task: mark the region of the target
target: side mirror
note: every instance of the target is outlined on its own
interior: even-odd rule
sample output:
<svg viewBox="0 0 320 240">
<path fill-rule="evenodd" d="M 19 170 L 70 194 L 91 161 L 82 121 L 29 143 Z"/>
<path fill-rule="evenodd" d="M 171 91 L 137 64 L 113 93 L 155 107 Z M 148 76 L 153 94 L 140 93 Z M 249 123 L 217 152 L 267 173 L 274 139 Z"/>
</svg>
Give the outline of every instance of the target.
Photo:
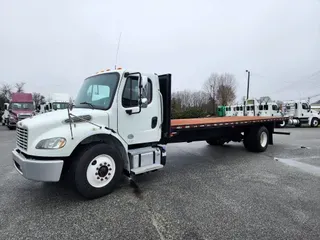
<svg viewBox="0 0 320 240">
<path fill-rule="evenodd" d="M 147 88 L 148 84 L 148 77 L 144 76 L 142 76 L 141 83 L 141 87 L 143 88 Z"/>
<path fill-rule="evenodd" d="M 142 75 L 140 84 L 141 90 L 140 103 L 142 108 L 147 108 L 148 104 L 147 94 L 148 92 L 148 77 L 144 76 L 143 77 Z"/>
</svg>

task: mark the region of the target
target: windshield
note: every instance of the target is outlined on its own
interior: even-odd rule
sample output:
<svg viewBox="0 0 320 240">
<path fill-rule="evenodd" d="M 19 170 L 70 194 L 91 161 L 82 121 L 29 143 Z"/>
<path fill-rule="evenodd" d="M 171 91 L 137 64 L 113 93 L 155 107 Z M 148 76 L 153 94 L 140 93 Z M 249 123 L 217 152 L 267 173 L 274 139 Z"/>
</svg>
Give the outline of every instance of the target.
<svg viewBox="0 0 320 240">
<path fill-rule="evenodd" d="M 113 99 L 118 83 L 120 74 L 116 73 L 105 73 L 107 74 L 102 74 L 87 78 L 82 85 L 74 102 L 75 107 L 82 108 L 92 108 L 91 103 L 94 108 L 106 110 L 110 108 L 112 103 Z M 85 102 L 90 104 L 79 104 Z"/>
<path fill-rule="evenodd" d="M 55 109 L 66 109 L 68 107 L 68 103 L 63 103 L 56 102 L 52 103 L 52 108 Z"/>
<path fill-rule="evenodd" d="M 33 103 L 17 103 L 14 102 L 10 103 L 9 109 L 16 110 L 34 110 L 34 108 Z"/>
</svg>

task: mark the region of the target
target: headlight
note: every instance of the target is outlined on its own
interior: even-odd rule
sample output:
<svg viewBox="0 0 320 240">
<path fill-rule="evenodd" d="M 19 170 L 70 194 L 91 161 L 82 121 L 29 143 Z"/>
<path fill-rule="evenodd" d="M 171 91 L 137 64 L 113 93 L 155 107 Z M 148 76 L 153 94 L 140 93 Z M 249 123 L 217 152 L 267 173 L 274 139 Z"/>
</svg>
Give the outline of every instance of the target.
<svg viewBox="0 0 320 240">
<path fill-rule="evenodd" d="M 37 149 L 60 149 L 64 147 L 66 143 L 66 139 L 61 137 L 57 137 L 55 138 L 45 139 L 40 141 L 36 146 Z"/>
</svg>

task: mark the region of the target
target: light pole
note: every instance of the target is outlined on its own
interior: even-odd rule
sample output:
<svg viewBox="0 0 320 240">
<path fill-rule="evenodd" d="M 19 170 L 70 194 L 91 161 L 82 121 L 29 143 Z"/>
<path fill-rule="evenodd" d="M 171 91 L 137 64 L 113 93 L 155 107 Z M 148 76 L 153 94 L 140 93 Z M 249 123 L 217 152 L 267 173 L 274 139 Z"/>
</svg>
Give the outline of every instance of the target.
<svg viewBox="0 0 320 240">
<path fill-rule="evenodd" d="M 249 98 L 249 92 L 250 78 L 250 72 L 251 71 L 247 70 L 246 71 L 248 75 L 246 76 L 248 76 L 247 81 L 247 101 Z"/>
<path fill-rule="evenodd" d="M 248 76 L 247 81 L 247 94 L 246 101 L 244 103 L 244 114 L 246 117 L 247 113 L 247 106 L 246 108 L 247 101 L 249 98 L 249 92 L 250 78 L 250 71 L 248 70 L 246 70 Z"/>
<path fill-rule="evenodd" d="M 212 101 L 213 113 L 213 117 L 215 114 L 215 102 L 214 95 L 215 97 L 214 89 L 214 85 L 210 85 L 212 93 Z"/>
</svg>

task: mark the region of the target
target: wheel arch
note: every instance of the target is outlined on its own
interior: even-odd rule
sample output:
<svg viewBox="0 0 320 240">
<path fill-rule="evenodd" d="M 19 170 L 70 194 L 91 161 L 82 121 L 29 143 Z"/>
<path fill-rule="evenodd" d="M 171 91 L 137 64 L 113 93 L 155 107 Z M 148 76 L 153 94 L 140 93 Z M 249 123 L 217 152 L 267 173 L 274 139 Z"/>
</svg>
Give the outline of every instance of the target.
<svg viewBox="0 0 320 240">
<path fill-rule="evenodd" d="M 98 134 L 92 135 L 85 138 L 80 142 L 70 155 L 71 157 L 75 155 L 83 148 L 91 144 L 102 143 L 106 143 L 116 147 L 119 151 L 124 162 L 124 169 L 129 170 L 130 170 L 129 160 L 127 152 L 127 145 L 114 135 L 112 134 L 108 134 L 100 133 Z"/>
</svg>

